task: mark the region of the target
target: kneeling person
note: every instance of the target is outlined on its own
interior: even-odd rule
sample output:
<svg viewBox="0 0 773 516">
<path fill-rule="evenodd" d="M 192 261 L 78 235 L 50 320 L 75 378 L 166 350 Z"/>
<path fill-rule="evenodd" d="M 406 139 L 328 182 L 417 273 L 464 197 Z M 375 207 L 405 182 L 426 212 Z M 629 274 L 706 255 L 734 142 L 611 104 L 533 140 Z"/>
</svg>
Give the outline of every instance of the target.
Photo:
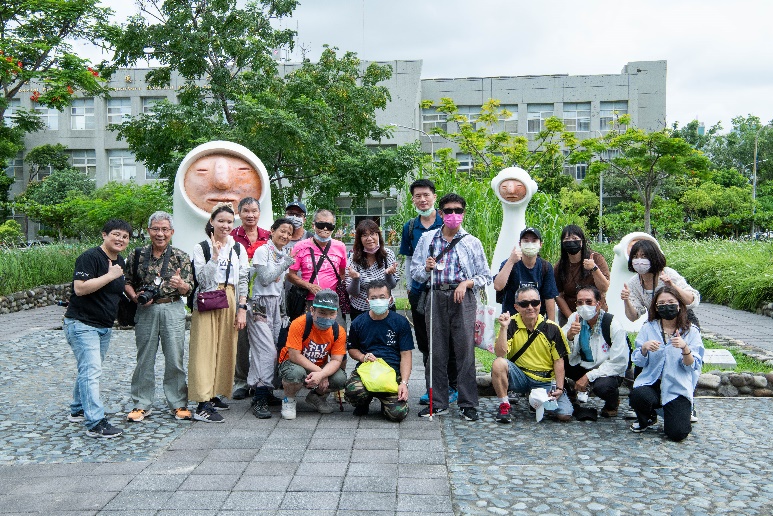
<svg viewBox="0 0 773 516">
<path fill-rule="evenodd" d="M 332 409 L 327 400 L 328 392 L 342 390 L 346 381 L 345 373 L 340 368 L 346 352 L 346 332 L 336 321 L 339 299 L 337 293 L 329 289 L 324 289 L 316 293 L 312 305 L 311 312 L 297 318 L 291 323 L 285 347 L 281 350 L 279 372 L 285 395 L 282 404 L 281 414 L 284 419 L 296 419 L 296 403 L 295 396 L 302 387 L 308 387 L 310 391 L 305 400 L 323 414 L 331 413 Z"/>
<path fill-rule="evenodd" d="M 375 280 L 368 285 L 369 312 L 355 319 L 351 325 L 348 340 L 349 355 L 360 364 L 381 358 L 397 372 L 398 393 L 371 392 L 366 389 L 357 370 L 353 371 L 346 384 L 345 393 L 348 402 L 355 406 L 354 415 L 359 416 L 367 415 L 371 401 L 375 397 L 381 401 L 381 412 L 386 419 L 396 422 L 402 421 L 408 414 L 408 390 L 407 383 L 411 373 L 413 341 L 410 325 L 406 317 L 389 310 L 391 295 L 390 288 L 384 280 Z"/>
<path fill-rule="evenodd" d="M 564 329 L 568 340 L 572 342 L 572 350 L 568 358 L 568 366 L 565 371 L 566 377 L 575 381 L 575 388 L 578 393 L 587 392 L 588 386 L 592 383 L 594 393 L 606 403 L 601 412 L 602 417 L 616 417 L 619 403 L 618 389 L 627 368 L 630 350 L 624 328 L 612 315 L 600 309 L 601 294 L 595 286 L 584 286 L 577 293 L 577 311 L 570 315 Z"/>
<path fill-rule="evenodd" d="M 566 339 L 558 325 L 540 315 L 540 293 L 533 286 L 519 288 L 515 293 L 515 307 L 518 313 L 513 320 L 515 328 L 510 328 L 511 318 L 508 311 L 499 316 L 500 330 L 495 346 L 496 358 L 491 367 L 492 381 L 500 405 L 496 418 L 499 423 L 507 423 L 511 421 L 509 400 L 507 394 L 509 390 L 521 393 L 528 393 L 535 388 L 545 388 L 550 396 L 557 400 L 558 407 L 555 412 L 559 421 L 569 421 L 573 412 L 572 406 L 564 391 L 564 358 L 569 351 Z M 551 382 L 555 380 L 555 387 L 552 391 Z"/>
</svg>

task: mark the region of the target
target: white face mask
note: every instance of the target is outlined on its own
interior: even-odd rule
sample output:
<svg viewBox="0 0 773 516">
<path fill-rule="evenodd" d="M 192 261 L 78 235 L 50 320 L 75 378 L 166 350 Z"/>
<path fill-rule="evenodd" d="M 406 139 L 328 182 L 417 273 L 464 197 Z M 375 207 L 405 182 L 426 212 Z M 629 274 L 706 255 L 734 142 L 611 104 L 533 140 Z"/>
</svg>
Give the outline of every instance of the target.
<svg viewBox="0 0 773 516">
<path fill-rule="evenodd" d="M 582 319 L 587 321 L 592 319 L 596 315 L 597 311 L 597 307 L 588 305 L 581 305 L 577 307 L 577 313 Z"/>
<path fill-rule="evenodd" d="M 525 242 L 521 244 L 521 250 L 524 256 L 531 257 L 537 256 L 541 248 L 540 243 L 534 242 Z"/>
<path fill-rule="evenodd" d="M 635 271 L 639 274 L 644 274 L 650 271 L 650 263 L 649 259 L 643 258 L 634 258 L 632 261 L 632 265 Z"/>
</svg>

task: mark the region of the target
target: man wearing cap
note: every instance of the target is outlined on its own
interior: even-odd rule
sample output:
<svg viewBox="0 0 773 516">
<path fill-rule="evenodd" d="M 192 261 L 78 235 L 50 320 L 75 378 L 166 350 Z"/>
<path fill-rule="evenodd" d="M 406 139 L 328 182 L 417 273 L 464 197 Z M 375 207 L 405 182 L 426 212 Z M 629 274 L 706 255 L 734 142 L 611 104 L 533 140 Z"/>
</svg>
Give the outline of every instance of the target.
<svg viewBox="0 0 773 516">
<path fill-rule="evenodd" d="M 495 290 L 502 293 L 502 312 L 515 313 L 515 292 L 522 287 L 530 286 L 536 288 L 540 295 L 541 307 L 541 314 L 552 321 L 556 321 L 556 308 L 555 299 L 559 294 L 556 284 L 552 264 L 538 256 L 542 243 L 540 230 L 528 226 L 520 234 L 519 246 L 515 246 L 507 260 L 501 264 L 499 272 L 494 279 L 493 285 Z"/>
<path fill-rule="evenodd" d="M 420 283 L 431 280 L 432 284 L 425 307 L 428 332 L 432 330 L 433 394 L 436 399 L 431 413 L 428 407 L 419 412 L 419 417 L 429 417 L 432 413 L 440 415 L 448 411 L 449 401 L 448 359 L 450 348 L 454 347 L 458 376 L 458 403 L 460 417 L 469 421 L 478 421 L 478 394 L 475 367 L 474 344 L 474 333 L 476 306 L 475 291 L 484 287 L 492 281 L 485 254 L 480 240 L 466 232 L 461 226 L 466 208 L 466 200 L 458 194 L 448 193 L 438 203 L 444 221 L 442 228 L 426 232 L 419 240 L 411 264 L 412 279 Z"/>
<path fill-rule="evenodd" d="M 548 389 L 548 395 L 557 401 L 556 417 L 561 421 L 569 421 L 573 412 L 572 405 L 564 391 L 565 387 L 564 359 L 569 353 L 567 341 L 560 327 L 554 321 L 543 318 L 539 309 L 541 302 L 539 293 L 532 285 L 516 290 L 514 307 L 518 313 L 512 320 L 509 312 L 505 311 L 499 317 L 500 331 L 495 344 L 495 353 L 497 357 L 493 362 L 491 371 L 492 381 L 499 403 L 496 420 L 501 423 L 510 423 L 511 419 L 508 392 L 529 393 L 532 389 L 539 388 Z"/>
<path fill-rule="evenodd" d="M 329 210 L 321 209 L 314 213 L 314 235 L 310 238 L 298 242 L 292 249 L 292 255 L 295 259 L 295 263 L 290 266 L 287 278 L 291 283 L 308 290 L 307 303 L 307 308 L 311 306 L 315 294 L 323 289 L 336 290 L 339 281 L 345 279 L 347 264 L 347 253 L 345 243 L 332 238 L 332 234 L 335 229 L 335 216 Z M 336 311 L 340 325 L 345 323 L 339 310 Z"/>
<path fill-rule="evenodd" d="M 294 231 L 289 243 L 285 247 L 288 251 L 294 247 L 294 245 L 302 240 L 313 237 L 313 233 L 305 229 L 304 226 L 306 219 L 307 209 L 304 203 L 299 201 L 293 201 L 286 206 L 285 213 L 285 217 L 289 219 L 293 225 Z"/>
<path fill-rule="evenodd" d="M 371 392 L 365 386 L 356 368 L 346 383 L 345 394 L 346 398 L 354 407 L 354 416 L 363 416 L 368 414 L 371 401 L 375 397 L 381 401 L 381 413 L 388 421 L 401 422 L 408 414 L 408 382 L 412 367 L 412 350 L 414 346 L 410 324 L 405 317 L 388 308 L 393 301 L 390 288 L 384 279 L 378 279 L 369 283 L 368 290 L 369 312 L 352 321 L 348 338 L 349 356 L 358 362 L 358 366 L 381 359 L 394 369 L 398 386 L 397 392 Z"/>
<path fill-rule="evenodd" d="M 329 392 L 341 390 L 346 382 L 345 372 L 340 369 L 346 350 L 346 330 L 335 321 L 338 310 L 338 294 L 330 289 L 318 290 L 314 297 L 310 314 L 295 319 L 290 325 L 286 344 L 279 354 L 279 375 L 282 380 L 285 396 L 282 402 L 281 414 L 283 419 L 296 419 L 296 404 L 295 395 L 303 386 L 311 390 L 305 398 L 321 414 L 331 413 L 332 409 L 327 400 Z"/>
<path fill-rule="evenodd" d="M 408 299 L 410 304 L 416 344 L 422 355 L 423 363 L 426 370 L 429 358 L 429 350 L 425 316 L 423 308 L 419 304 L 423 291 L 428 291 L 428 285 L 410 279 L 410 263 L 419 240 L 424 233 L 440 228 L 444 221 L 434 206 L 437 198 L 435 184 L 429 179 L 418 179 L 409 186 L 413 203 L 418 216 L 406 222 L 403 227 L 399 254 L 406 256 L 406 273 L 405 277 L 409 279 Z M 458 396 L 456 363 L 453 346 L 449 346 L 448 376 L 450 389 L 449 396 L 450 403 L 456 402 Z M 419 403 L 423 405 L 429 405 L 428 391 L 420 398 Z"/>
</svg>

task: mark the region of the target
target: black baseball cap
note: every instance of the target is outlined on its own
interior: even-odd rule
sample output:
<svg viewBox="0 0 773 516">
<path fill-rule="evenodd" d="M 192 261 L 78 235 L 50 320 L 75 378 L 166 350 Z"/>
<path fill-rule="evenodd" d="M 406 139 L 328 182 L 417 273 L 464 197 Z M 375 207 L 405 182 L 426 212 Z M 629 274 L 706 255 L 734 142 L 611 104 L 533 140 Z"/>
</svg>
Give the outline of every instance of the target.
<svg viewBox="0 0 773 516">
<path fill-rule="evenodd" d="M 339 298 L 337 293 L 330 289 L 324 289 L 317 292 L 315 295 L 312 306 L 318 308 L 333 310 L 338 310 L 339 306 Z"/>
<path fill-rule="evenodd" d="M 523 229 L 520 234 L 519 240 L 523 238 L 526 234 L 531 233 L 535 235 L 541 242 L 542 238 L 540 231 L 537 229 L 532 227 L 528 227 L 524 229 Z"/>
<path fill-rule="evenodd" d="M 306 207 L 304 203 L 299 201 L 294 201 L 287 205 L 286 209 L 285 207 L 285 212 L 289 209 L 293 207 L 300 209 L 306 216 L 307 212 L 307 211 Z"/>
</svg>

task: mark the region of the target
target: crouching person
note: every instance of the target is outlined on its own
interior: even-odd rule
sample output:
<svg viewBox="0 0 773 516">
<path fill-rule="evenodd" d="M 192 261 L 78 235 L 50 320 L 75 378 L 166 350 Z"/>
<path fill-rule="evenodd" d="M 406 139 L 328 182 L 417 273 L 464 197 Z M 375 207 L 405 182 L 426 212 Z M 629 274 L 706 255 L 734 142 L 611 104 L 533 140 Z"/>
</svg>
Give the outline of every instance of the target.
<svg viewBox="0 0 773 516">
<path fill-rule="evenodd" d="M 348 345 L 350 357 L 359 362 L 358 367 L 366 362 L 371 362 L 381 358 L 395 370 L 398 384 L 398 393 L 368 391 L 356 368 L 346 383 L 345 394 L 347 401 L 354 405 L 354 416 L 363 416 L 368 414 L 370 404 L 374 397 L 381 401 L 381 413 L 388 421 L 401 422 L 408 415 L 408 390 L 407 383 L 411 373 L 412 360 L 413 339 L 409 321 L 403 316 L 388 309 L 392 300 L 391 291 L 385 280 L 374 280 L 367 286 L 369 311 L 353 321 L 349 330 Z"/>
<path fill-rule="evenodd" d="M 317 292 L 312 303 L 311 312 L 296 318 L 290 325 L 286 345 L 281 351 L 279 359 L 279 374 L 282 381 L 285 396 L 282 403 L 281 415 L 283 419 L 296 419 L 296 403 L 295 396 L 302 387 L 310 389 L 305 401 L 315 407 L 320 414 L 329 414 L 333 410 L 327 400 L 328 394 L 342 389 L 346 381 L 345 372 L 340 368 L 346 352 L 346 332 L 336 321 L 339 299 L 337 293 L 327 288 Z"/>
</svg>

